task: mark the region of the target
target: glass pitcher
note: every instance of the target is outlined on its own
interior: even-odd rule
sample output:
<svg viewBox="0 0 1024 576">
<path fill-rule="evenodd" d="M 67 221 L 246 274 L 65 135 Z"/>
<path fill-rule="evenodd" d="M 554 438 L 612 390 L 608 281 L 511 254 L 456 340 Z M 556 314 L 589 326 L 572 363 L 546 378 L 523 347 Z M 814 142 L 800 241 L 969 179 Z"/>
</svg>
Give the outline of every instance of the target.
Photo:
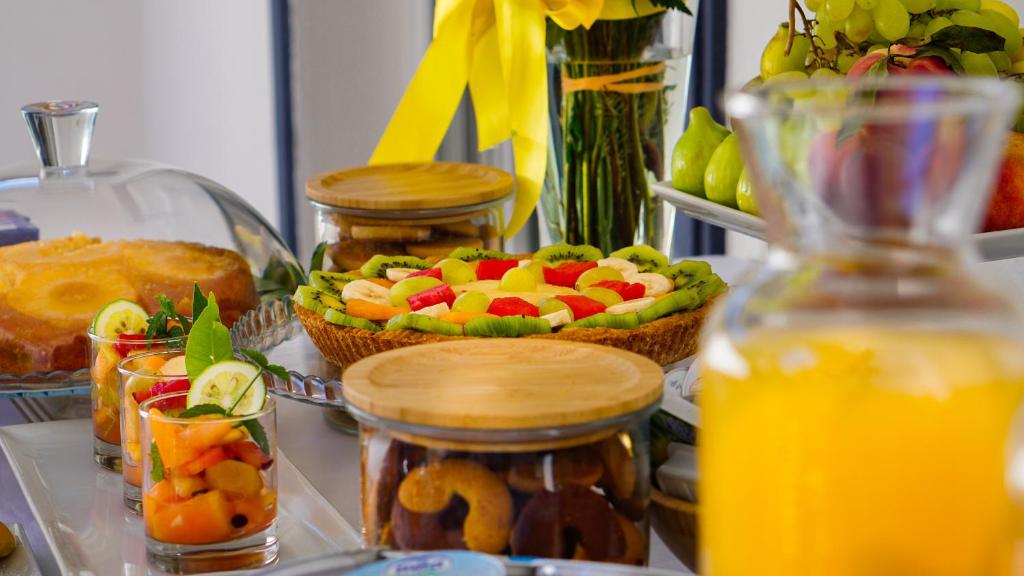
<svg viewBox="0 0 1024 576">
<path fill-rule="evenodd" d="M 727 100 L 768 226 L 770 246 L 765 265 L 751 284 L 735 289 L 706 327 L 702 349 L 701 525 L 702 575 L 1000 575 L 1013 573 L 1024 533 L 1024 460 L 1020 456 L 1021 401 L 1024 396 L 1024 314 L 1014 301 L 973 267 L 975 256 L 967 236 L 977 228 L 1019 99 L 1015 84 L 991 79 L 918 76 L 768 85 Z"/>
</svg>

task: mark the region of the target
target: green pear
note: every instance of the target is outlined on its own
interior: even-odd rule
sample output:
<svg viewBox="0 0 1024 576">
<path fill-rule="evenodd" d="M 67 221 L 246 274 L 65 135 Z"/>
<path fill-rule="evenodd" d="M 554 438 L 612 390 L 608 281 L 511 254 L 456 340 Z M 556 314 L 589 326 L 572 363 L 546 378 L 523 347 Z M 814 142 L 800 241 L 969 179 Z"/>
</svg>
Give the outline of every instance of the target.
<svg viewBox="0 0 1024 576">
<path fill-rule="evenodd" d="M 739 142 L 735 134 L 729 134 L 721 143 L 712 155 L 704 175 L 704 189 L 707 198 L 714 202 L 735 208 L 737 207 L 737 187 L 743 167 Z"/>
<path fill-rule="evenodd" d="M 785 54 L 788 40 L 789 26 L 787 22 L 779 25 L 774 36 L 765 47 L 761 57 L 760 68 L 762 79 L 768 79 L 780 73 L 790 71 L 804 71 L 805 63 L 811 47 L 811 43 L 806 34 L 795 34 L 789 55 Z"/>
<path fill-rule="evenodd" d="M 745 166 L 741 171 L 736 190 L 736 199 L 739 209 L 744 212 L 757 216 L 759 213 L 753 193 L 753 186 L 747 170 Z"/>
<path fill-rule="evenodd" d="M 672 183 L 674 188 L 693 195 L 704 197 L 704 175 L 712 154 L 722 141 L 730 134 L 729 130 L 715 121 L 705 107 L 694 107 L 689 114 L 689 126 L 676 144 L 672 155 Z"/>
</svg>

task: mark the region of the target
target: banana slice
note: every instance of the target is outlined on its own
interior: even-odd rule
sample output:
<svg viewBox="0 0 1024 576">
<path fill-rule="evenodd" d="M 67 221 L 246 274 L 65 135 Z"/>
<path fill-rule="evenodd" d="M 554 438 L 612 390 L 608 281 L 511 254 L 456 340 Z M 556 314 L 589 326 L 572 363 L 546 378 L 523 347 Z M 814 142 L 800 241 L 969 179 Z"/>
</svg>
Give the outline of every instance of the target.
<svg viewBox="0 0 1024 576">
<path fill-rule="evenodd" d="M 657 299 L 653 297 L 646 297 L 642 298 L 626 301 L 610 306 L 605 311 L 606 313 L 615 314 L 623 314 L 631 312 L 639 312 L 651 306 Z"/>
<path fill-rule="evenodd" d="M 435 318 L 439 318 L 451 312 L 450 308 L 446 302 L 442 302 L 437 304 L 416 310 L 415 313 L 430 316 Z"/>
<path fill-rule="evenodd" d="M 563 309 L 541 316 L 541 318 L 546 320 L 551 324 L 551 328 L 555 328 L 561 326 L 571 323 L 572 319 L 568 311 Z"/>
<path fill-rule="evenodd" d="M 662 274 L 650 272 L 652 273 L 638 273 L 627 277 L 629 282 L 640 283 L 645 286 L 645 297 L 650 297 L 670 293 L 674 288 L 674 282 Z"/>
<path fill-rule="evenodd" d="M 417 271 L 416 269 L 400 268 L 389 268 L 385 270 L 386 277 L 389 281 L 396 282 L 400 281 L 406 278 L 408 275 Z"/>
<path fill-rule="evenodd" d="M 610 267 L 620 272 L 623 276 L 625 278 L 638 274 L 638 267 L 630 261 L 616 257 L 609 257 L 597 261 L 598 266 Z"/>
<path fill-rule="evenodd" d="M 356 280 L 345 284 L 342 290 L 342 300 L 347 302 L 349 299 L 356 298 L 388 306 L 392 305 L 390 296 L 390 292 L 387 288 L 366 280 Z"/>
</svg>

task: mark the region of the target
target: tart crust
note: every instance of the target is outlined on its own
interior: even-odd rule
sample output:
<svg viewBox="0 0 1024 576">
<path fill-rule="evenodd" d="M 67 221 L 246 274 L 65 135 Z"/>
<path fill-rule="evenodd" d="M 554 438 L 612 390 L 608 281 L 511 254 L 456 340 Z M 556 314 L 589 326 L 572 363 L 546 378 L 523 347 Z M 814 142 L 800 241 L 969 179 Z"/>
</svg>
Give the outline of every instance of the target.
<svg viewBox="0 0 1024 576">
<path fill-rule="evenodd" d="M 714 299 L 695 310 L 677 313 L 653 321 L 631 330 L 600 328 L 587 328 L 564 330 L 556 333 L 525 336 L 531 338 L 566 340 L 610 346 L 643 355 L 663 366 L 683 359 L 696 353 L 701 327 Z M 368 356 L 404 347 L 468 337 L 439 335 L 408 330 L 385 330 L 374 332 L 331 324 L 315 312 L 293 302 L 294 309 L 309 336 L 325 358 L 342 369 Z"/>
</svg>

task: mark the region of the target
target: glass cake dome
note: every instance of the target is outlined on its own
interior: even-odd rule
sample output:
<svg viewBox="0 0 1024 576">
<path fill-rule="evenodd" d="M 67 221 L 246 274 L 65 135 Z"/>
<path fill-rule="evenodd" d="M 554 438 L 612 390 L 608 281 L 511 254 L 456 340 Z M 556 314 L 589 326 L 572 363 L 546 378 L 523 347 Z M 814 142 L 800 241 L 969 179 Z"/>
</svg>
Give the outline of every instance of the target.
<svg viewBox="0 0 1024 576">
<path fill-rule="evenodd" d="M 263 300 L 291 293 L 304 279 L 303 271 L 277 231 L 246 200 L 214 181 L 186 171 L 148 161 L 89 159 L 89 152 L 98 106 L 86 101 L 56 101 L 31 104 L 21 108 L 40 162 L 0 168 L 0 248 L 31 240 L 50 240 L 82 235 L 107 241 L 124 240 L 180 241 L 233 251 L 245 260 L 253 274 L 256 291 Z"/>
</svg>

